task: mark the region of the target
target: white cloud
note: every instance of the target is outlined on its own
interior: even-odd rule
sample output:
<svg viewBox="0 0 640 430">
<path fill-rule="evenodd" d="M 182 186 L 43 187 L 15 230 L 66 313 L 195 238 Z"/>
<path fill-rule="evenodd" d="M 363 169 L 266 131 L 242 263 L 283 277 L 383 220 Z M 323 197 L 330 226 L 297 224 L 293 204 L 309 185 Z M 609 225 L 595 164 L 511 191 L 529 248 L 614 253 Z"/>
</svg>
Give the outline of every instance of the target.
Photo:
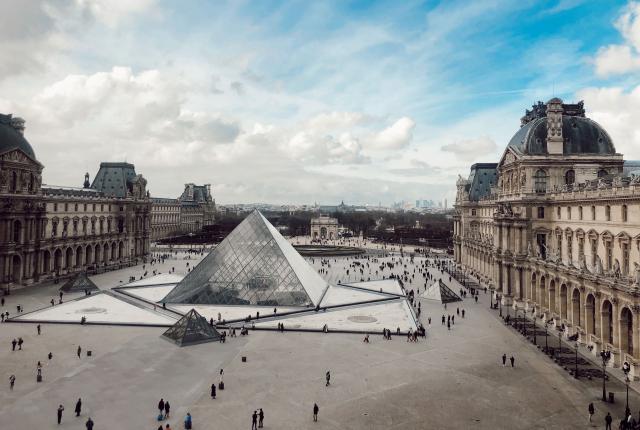
<svg viewBox="0 0 640 430">
<path fill-rule="evenodd" d="M 411 118 L 403 117 L 396 121 L 390 126 L 377 133 L 372 139 L 372 147 L 377 149 L 392 150 L 402 149 L 409 145 L 413 137 L 413 131 L 415 127 L 415 123 Z"/>
<path fill-rule="evenodd" d="M 627 92 L 620 87 L 598 88 L 588 88 L 578 92 L 577 96 L 585 101 L 585 105 L 588 110 L 588 116 L 602 125 L 612 138 L 617 151 L 623 154 L 626 159 L 640 159 L 640 131 L 637 126 L 640 121 L 640 85 Z"/>
<path fill-rule="evenodd" d="M 624 74 L 640 70 L 640 3 L 634 2 L 630 2 L 616 22 L 615 25 L 622 35 L 624 40 L 624 44 L 613 44 L 599 49 L 594 60 L 594 63 L 597 75 L 606 77 L 606 76 L 618 74 Z"/>
<path fill-rule="evenodd" d="M 443 145 L 441 148 L 442 151 L 453 153 L 458 158 L 467 161 L 473 161 L 484 155 L 492 154 L 496 151 L 497 147 L 496 143 L 490 138 L 485 136 L 473 139 L 466 139 Z"/>
<path fill-rule="evenodd" d="M 362 146 L 358 139 L 348 133 L 343 133 L 337 138 L 330 135 L 324 135 L 306 131 L 302 131 L 295 134 L 288 142 L 285 148 L 285 152 L 291 157 L 299 162 L 319 164 L 357 164 L 371 162 L 370 158 L 363 154 L 362 150 Z"/>
<path fill-rule="evenodd" d="M 124 18 L 133 14 L 137 14 L 147 10 L 156 3 L 156 0 L 75 0 L 76 5 L 83 11 L 87 11 L 97 19 L 110 26 L 115 26 Z"/>
</svg>

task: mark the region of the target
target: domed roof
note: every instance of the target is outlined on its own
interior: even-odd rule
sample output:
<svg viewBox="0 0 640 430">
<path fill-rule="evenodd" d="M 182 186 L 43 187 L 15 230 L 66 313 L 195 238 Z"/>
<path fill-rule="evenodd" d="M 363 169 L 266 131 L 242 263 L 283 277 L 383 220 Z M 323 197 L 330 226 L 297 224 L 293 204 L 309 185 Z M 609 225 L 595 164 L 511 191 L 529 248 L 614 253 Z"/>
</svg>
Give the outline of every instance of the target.
<svg viewBox="0 0 640 430">
<path fill-rule="evenodd" d="M 19 149 L 32 159 L 36 160 L 35 154 L 32 147 L 24 137 L 21 132 L 16 129 L 15 124 L 22 125 L 23 121 L 18 118 L 12 118 L 12 115 L 0 114 L 0 153 L 8 152 L 17 149 Z"/>
<path fill-rule="evenodd" d="M 596 122 L 586 117 L 562 115 L 562 133 L 564 141 L 563 150 L 564 155 L 594 154 L 599 155 L 615 155 L 616 151 L 612 141 L 607 132 Z M 520 154 L 533 155 L 547 155 L 547 117 L 540 117 L 532 120 L 523 125 L 510 141 L 508 146 Z"/>
</svg>

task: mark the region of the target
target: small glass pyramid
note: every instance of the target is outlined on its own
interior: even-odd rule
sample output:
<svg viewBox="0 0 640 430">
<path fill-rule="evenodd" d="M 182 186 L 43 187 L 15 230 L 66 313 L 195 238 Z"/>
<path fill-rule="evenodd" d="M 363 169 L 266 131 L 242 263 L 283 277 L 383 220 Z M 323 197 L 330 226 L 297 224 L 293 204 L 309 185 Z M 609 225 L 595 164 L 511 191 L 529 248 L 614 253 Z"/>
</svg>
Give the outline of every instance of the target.
<svg viewBox="0 0 640 430">
<path fill-rule="evenodd" d="M 171 327 L 161 336 L 175 343 L 180 346 L 185 346 L 219 340 L 221 336 L 217 330 L 207 322 L 207 320 L 196 311 L 192 309 Z"/>
<path fill-rule="evenodd" d="M 463 300 L 445 284 L 440 279 L 432 284 L 432 286 L 427 289 L 423 295 L 424 298 L 431 300 L 436 300 L 442 303 L 449 303 Z"/>
<path fill-rule="evenodd" d="M 262 215 L 259 211 L 254 210 L 161 301 L 167 303 L 276 306 L 317 306 L 329 285 L 315 271 Z"/>
<path fill-rule="evenodd" d="M 92 291 L 99 290 L 95 283 L 88 278 L 86 272 L 80 272 L 75 276 L 67 281 L 60 289 L 60 291 L 67 292 L 88 291 Z"/>
</svg>

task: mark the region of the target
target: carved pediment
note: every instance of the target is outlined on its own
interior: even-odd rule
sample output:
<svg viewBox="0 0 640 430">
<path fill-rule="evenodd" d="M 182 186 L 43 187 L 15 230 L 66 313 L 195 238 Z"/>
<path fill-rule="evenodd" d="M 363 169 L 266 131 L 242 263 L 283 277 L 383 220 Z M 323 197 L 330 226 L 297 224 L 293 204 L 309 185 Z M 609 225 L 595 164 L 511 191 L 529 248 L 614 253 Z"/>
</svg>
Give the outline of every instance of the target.
<svg viewBox="0 0 640 430">
<path fill-rule="evenodd" d="M 20 149 L 17 149 L 1 154 L 0 155 L 0 160 L 8 162 L 18 163 L 32 166 L 37 167 L 41 167 L 40 163 L 32 159 L 21 150 Z"/>
</svg>

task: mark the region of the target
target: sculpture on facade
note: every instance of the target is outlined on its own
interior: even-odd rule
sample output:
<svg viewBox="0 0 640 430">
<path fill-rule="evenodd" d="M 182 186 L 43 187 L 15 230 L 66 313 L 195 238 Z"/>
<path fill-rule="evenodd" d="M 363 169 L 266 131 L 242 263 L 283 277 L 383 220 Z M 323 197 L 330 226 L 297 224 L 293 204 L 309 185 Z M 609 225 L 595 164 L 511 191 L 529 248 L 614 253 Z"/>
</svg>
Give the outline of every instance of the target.
<svg viewBox="0 0 640 430">
<path fill-rule="evenodd" d="M 634 270 L 635 274 L 634 279 L 634 285 L 636 288 L 640 288 L 640 264 L 639 264 L 636 262 L 634 262 Z"/>
<path fill-rule="evenodd" d="M 620 278 L 621 276 L 621 271 L 620 264 L 617 258 L 614 261 L 613 268 L 612 273 L 613 271 L 613 276 L 616 278 Z"/>
<path fill-rule="evenodd" d="M 603 275 L 604 272 L 603 267 L 602 261 L 599 255 L 596 255 L 595 264 L 594 274 L 599 275 Z"/>
<path fill-rule="evenodd" d="M 527 245 L 527 256 L 529 257 L 533 256 L 532 246 L 530 240 Z"/>
<path fill-rule="evenodd" d="M 581 254 L 579 258 L 579 269 L 580 271 L 585 273 L 589 273 L 589 271 L 586 262 L 586 258 L 584 254 Z"/>
</svg>

